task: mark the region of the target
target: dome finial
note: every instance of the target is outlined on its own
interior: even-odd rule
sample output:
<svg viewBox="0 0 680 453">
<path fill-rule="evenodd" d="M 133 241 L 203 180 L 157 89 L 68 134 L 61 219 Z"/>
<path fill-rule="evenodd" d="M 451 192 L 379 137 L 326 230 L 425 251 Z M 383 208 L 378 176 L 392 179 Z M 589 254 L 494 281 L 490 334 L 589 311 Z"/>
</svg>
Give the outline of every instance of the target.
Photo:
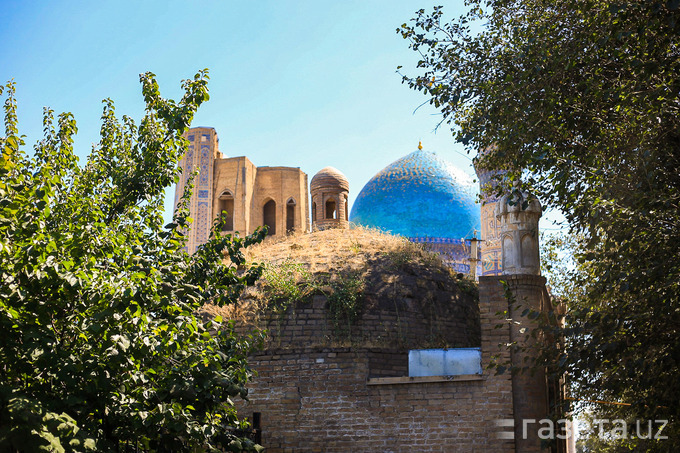
<svg viewBox="0 0 680 453">
<path fill-rule="evenodd" d="M 423 149 L 422 142 L 423 141 L 419 141 L 418 149 L 421 150 Z"/>
</svg>

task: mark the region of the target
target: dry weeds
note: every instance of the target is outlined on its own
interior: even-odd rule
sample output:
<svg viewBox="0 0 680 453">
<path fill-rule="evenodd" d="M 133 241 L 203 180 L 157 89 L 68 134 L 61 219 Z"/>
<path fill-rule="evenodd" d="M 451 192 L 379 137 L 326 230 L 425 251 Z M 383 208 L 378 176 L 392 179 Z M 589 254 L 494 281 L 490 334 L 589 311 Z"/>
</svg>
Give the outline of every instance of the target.
<svg viewBox="0 0 680 453">
<path fill-rule="evenodd" d="M 308 233 L 298 233 L 281 237 L 270 237 L 260 244 L 247 248 L 246 253 L 248 263 L 263 263 L 271 269 L 284 268 L 286 272 L 295 275 L 298 284 L 304 284 L 303 280 L 311 276 L 326 275 L 331 281 L 337 276 L 350 274 L 361 277 L 370 271 L 370 263 L 386 257 L 397 267 L 413 262 L 423 263 L 430 267 L 450 271 L 437 255 L 423 249 L 422 245 L 413 243 L 402 237 L 384 233 L 378 230 L 361 227 L 354 227 L 350 229 L 333 229 Z M 266 278 L 262 278 L 255 287 L 248 288 L 237 305 L 224 307 L 206 305 L 203 311 L 208 315 L 219 315 L 226 319 L 232 319 L 249 324 L 258 325 L 259 316 L 267 306 L 267 300 L 263 293 Z"/>
</svg>

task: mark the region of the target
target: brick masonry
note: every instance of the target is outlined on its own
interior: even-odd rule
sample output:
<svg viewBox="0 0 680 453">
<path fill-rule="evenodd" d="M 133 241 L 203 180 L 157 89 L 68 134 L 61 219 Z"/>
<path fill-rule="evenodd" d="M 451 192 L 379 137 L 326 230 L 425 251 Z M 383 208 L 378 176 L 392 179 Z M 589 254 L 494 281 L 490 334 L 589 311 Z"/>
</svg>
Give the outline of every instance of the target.
<svg viewBox="0 0 680 453">
<path fill-rule="evenodd" d="M 358 320 L 352 324 L 332 318 L 328 310 L 329 301 L 325 293 L 331 292 L 329 287 L 305 300 L 289 306 L 282 315 L 279 310 L 261 310 L 250 318 L 251 323 L 244 331 L 251 327 L 264 328 L 269 332 L 267 349 L 280 349 L 341 346 L 347 345 L 377 348 L 398 349 L 405 355 L 409 349 L 475 347 L 480 345 L 479 309 L 475 292 L 470 288 L 464 291 L 467 280 L 462 280 L 443 267 L 431 269 L 422 263 L 411 263 L 395 268 L 389 258 L 377 258 L 370 263 L 371 271 L 366 274 L 361 298 L 362 307 Z"/>
<path fill-rule="evenodd" d="M 264 208 L 267 203 L 274 201 L 273 213 L 269 217 L 269 234 L 280 236 L 292 231 L 305 232 L 310 231 L 308 183 L 308 176 L 297 167 L 257 167 L 246 157 L 226 157 L 219 150 L 219 139 L 213 127 L 195 127 L 184 133 L 190 144 L 187 152 L 180 162 L 183 172 L 176 188 L 175 203 L 176 208 L 182 194 L 188 178 L 192 171 L 200 169 L 199 177 L 194 181 L 194 187 L 189 206 L 191 216 L 195 221 L 190 228 L 187 249 L 191 254 L 199 246 L 207 241 L 214 222 L 225 208 L 220 203 L 221 196 L 230 197 L 233 202 L 230 215 L 232 219 L 232 228 L 224 233 L 240 232 L 241 236 L 253 233 L 256 228 L 265 224 L 265 215 Z"/>
<path fill-rule="evenodd" d="M 395 452 L 411 451 L 428 452 L 496 452 L 539 451 L 537 445 L 521 446 L 512 439 L 500 438 L 502 432 L 512 438 L 512 428 L 497 427 L 496 420 L 513 420 L 516 403 L 512 392 L 525 392 L 533 382 L 521 382 L 514 388 L 509 374 L 497 375 L 486 369 L 493 355 L 501 360 L 510 360 L 510 351 L 498 345 L 510 343 L 513 335 L 509 326 L 498 313 L 508 311 L 508 302 L 503 294 L 502 277 L 481 277 L 480 281 L 479 324 L 481 331 L 482 365 L 484 370 L 482 375 L 435 379 L 402 377 L 407 374 L 407 349 L 391 341 L 371 347 L 354 344 L 344 347 L 332 344 L 307 347 L 328 326 L 320 298 L 316 300 L 316 307 L 287 317 L 280 322 L 280 342 L 270 338 L 267 350 L 253 357 L 250 364 L 259 374 L 251 385 L 250 402 L 240 404 L 240 413 L 249 416 L 257 412 L 261 418 L 262 442 L 269 453 L 290 452 L 361 452 L 366 451 Z M 523 291 L 523 284 L 535 285 L 540 290 L 540 278 L 529 277 L 531 281 L 517 280 L 515 288 L 521 297 L 529 296 L 532 290 Z M 361 330 L 372 330 L 376 325 L 365 321 Z M 534 397 L 526 393 L 527 401 Z"/>
</svg>

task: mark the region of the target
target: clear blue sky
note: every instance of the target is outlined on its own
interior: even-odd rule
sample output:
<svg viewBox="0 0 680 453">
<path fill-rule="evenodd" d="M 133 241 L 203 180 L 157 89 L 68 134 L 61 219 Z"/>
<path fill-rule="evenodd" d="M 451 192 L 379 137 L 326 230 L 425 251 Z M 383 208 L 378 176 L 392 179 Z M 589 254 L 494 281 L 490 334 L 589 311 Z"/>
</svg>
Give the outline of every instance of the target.
<svg viewBox="0 0 680 453">
<path fill-rule="evenodd" d="M 138 75 L 149 70 L 156 74 L 164 96 L 176 99 L 181 96 L 180 81 L 207 67 L 210 71 L 210 101 L 201 107 L 192 124 L 215 127 L 220 138 L 220 150 L 228 156 L 247 155 L 257 165 L 299 166 L 311 177 L 324 166 L 333 166 L 345 173 L 350 182 L 350 204 L 363 186 L 377 171 L 416 148 L 419 142 L 468 173 L 474 174 L 469 157 L 453 140 L 447 126 L 433 132 L 442 117 L 428 105 L 414 111 L 426 98 L 402 84 L 396 69 L 401 64 L 404 72 L 414 74 L 417 55 L 395 31 L 400 24 L 408 22 L 419 8 L 429 9 L 443 2 L 392 0 L 231 1 L 175 0 L 64 1 L 0 0 L 0 82 L 13 78 L 17 84 L 20 128 L 30 146 L 41 138 L 42 106 L 74 113 L 79 129 L 75 145 L 82 162 L 98 138 L 102 108 L 101 99 L 113 98 L 119 115 L 127 114 L 138 120 L 144 108 Z M 444 5 L 447 18 L 461 14 L 462 0 Z"/>
<path fill-rule="evenodd" d="M 470 162 L 460 145 L 455 144 L 447 127 L 433 132 L 441 117 L 428 106 L 413 112 L 426 98 L 402 84 L 395 67 L 414 68 L 417 56 L 394 30 L 410 19 L 419 8 L 429 8 L 442 2 L 416 1 L 333 1 L 329 0 L 248 2 L 244 1 L 60 1 L 0 0 L 2 15 L 0 23 L 0 82 L 13 78 L 17 82 L 20 126 L 30 146 L 41 138 L 42 106 L 74 113 L 79 129 L 75 145 L 82 162 L 98 138 L 103 98 L 113 98 L 119 115 L 127 114 L 138 120 L 144 111 L 138 74 L 147 70 L 156 73 L 164 96 L 180 98 L 180 81 L 203 68 L 210 68 L 210 101 L 202 106 L 192 124 L 215 127 L 220 138 L 220 150 L 228 156 L 246 155 L 257 165 L 299 166 L 311 176 L 327 164 L 343 171 L 351 183 L 351 202 L 371 176 L 396 159 L 416 149 L 418 142 L 471 174 Z M 461 2 L 452 2 L 447 8 L 448 16 L 458 15 Z"/>
</svg>

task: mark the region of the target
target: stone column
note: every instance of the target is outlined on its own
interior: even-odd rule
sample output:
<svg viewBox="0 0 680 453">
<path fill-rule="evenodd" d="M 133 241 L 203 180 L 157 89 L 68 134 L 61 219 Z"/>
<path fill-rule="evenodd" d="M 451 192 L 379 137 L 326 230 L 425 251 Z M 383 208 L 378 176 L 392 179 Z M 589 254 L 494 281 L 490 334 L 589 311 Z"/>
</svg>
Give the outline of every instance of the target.
<svg viewBox="0 0 680 453">
<path fill-rule="evenodd" d="M 498 221 L 502 251 L 502 262 L 503 278 L 514 299 L 508 301 L 508 316 L 512 321 L 510 331 L 511 344 L 515 345 L 511 351 L 511 361 L 514 367 L 531 367 L 537 352 L 536 340 L 531 333 L 536 324 L 521 314 L 527 309 L 538 312 L 543 312 L 549 310 L 549 299 L 545 284 L 545 278 L 540 276 L 538 224 L 542 209 L 538 200 L 515 188 L 512 193 L 504 196 L 498 202 L 496 208 L 496 217 Z M 538 429 L 547 426 L 539 422 L 548 418 L 549 413 L 546 372 L 542 369 L 526 369 L 521 373 L 515 374 L 512 379 L 513 407 L 515 423 L 515 443 L 517 452 L 541 452 L 541 440 L 538 436 Z"/>
</svg>

